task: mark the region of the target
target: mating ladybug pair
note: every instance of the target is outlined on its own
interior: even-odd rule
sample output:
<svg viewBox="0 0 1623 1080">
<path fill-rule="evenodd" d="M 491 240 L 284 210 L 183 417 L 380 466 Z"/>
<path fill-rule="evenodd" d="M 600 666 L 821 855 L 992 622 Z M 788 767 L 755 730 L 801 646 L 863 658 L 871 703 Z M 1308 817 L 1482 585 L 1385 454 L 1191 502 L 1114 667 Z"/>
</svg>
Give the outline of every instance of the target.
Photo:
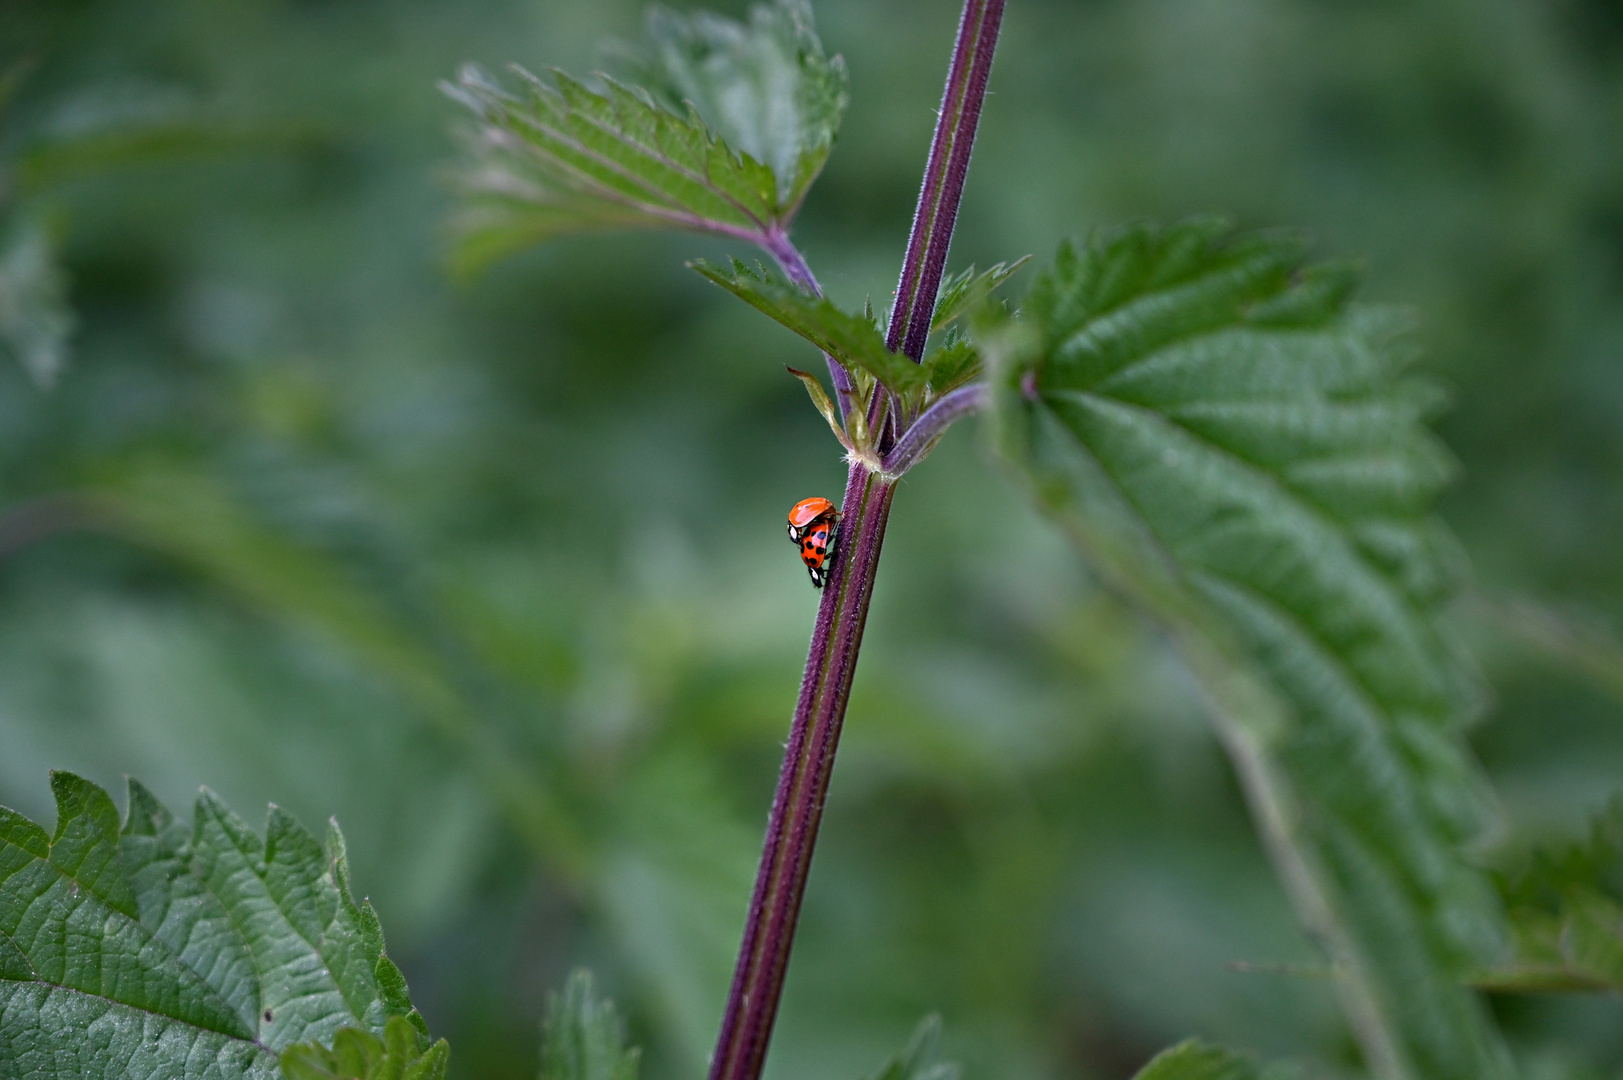
<svg viewBox="0 0 1623 1080">
<path fill-rule="evenodd" d="M 835 560 L 838 537 L 838 525 L 842 515 L 830 500 L 814 496 L 797 503 L 788 514 L 788 536 L 798 548 L 815 588 L 822 589 Z"/>
</svg>

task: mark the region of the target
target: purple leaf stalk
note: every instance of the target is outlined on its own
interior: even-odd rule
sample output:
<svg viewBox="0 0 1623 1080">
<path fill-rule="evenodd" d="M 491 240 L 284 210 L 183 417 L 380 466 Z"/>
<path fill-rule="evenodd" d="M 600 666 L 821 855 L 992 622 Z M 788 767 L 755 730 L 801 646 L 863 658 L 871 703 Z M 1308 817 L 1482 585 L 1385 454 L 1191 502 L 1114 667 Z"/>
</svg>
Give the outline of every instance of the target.
<svg viewBox="0 0 1623 1080">
<path fill-rule="evenodd" d="M 894 416 L 883 386 L 875 386 L 867 422 L 876 442 L 877 461 L 852 459 L 842 510 L 840 553 L 822 597 L 731 988 L 710 1069 L 710 1080 L 759 1080 L 779 1002 L 853 676 L 897 478 L 928 451 L 950 423 L 985 403 L 984 386 L 968 386 L 943 396 L 916 418 Z M 891 318 L 886 345 L 916 360 L 922 358 L 962 193 L 1003 12 L 1004 0 L 966 0 Z M 820 291 L 808 266 L 783 232 L 774 230 L 762 240 L 790 278 L 810 292 Z M 842 416 L 856 399 L 845 370 L 829 360 Z"/>
</svg>

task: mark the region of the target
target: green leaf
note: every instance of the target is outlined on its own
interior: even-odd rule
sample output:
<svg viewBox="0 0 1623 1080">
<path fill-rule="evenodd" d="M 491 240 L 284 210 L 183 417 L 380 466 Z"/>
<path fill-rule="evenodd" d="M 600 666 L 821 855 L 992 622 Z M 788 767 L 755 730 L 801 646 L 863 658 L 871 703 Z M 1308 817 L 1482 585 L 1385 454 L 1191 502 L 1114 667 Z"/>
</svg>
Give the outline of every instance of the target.
<svg viewBox="0 0 1623 1080">
<path fill-rule="evenodd" d="M 698 259 L 688 265 L 807 340 L 849 368 L 860 368 L 869 372 L 893 392 L 904 395 L 921 389 L 927 380 L 928 371 L 904 355 L 887 350 L 882 333 L 868 315 L 844 312 L 826 298 L 813 296 L 793 284 L 775 276 L 759 266 L 753 269 L 735 258 L 728 269 Z"/>
<path fill-rule="evenodd" d="M 123 825 L 106 791 L 70 773 L 51 775 L 59 820 L 53 834 L 14 812 L 0 807 L 0 1074 L 49 1080 L 54 1077 L 274 1077 L 277 1052 L 297 1042 L 329 1042 L 342 1026 L 382 1034 L 392 1017 L 404 1021 L 426 1048 L 427 1028 L 411 1005 L 398 970 L 385 953 L 381 929 L 369 904 L 351 900 L 342 837 L 332 824 L 325 848 L 289 815 L 272 806 L 263 841 L 206 789 L 198 799 L 192 827 L 176 823 L 144 788 L 130 780 L 128 815 Z"/>
<path fill-rule="evenodd" d="M 67 282 L 50 235 L 42 222 L 28 221 L 15 228 L 0 251 L 0 341 L 40 387 L 53 385 L 67 358 L 67 340 L 73 328 L 73 318 L 67 303 Z"/>
<path fill-rule="evenodd" d="M 551 996 L 544 1028 L 540 1080 L 636 1080 L 640 1050 L 626 1047 L 620 1020 L 612 1002 L 595 998 L 590 972 L 578 969 L 569 978 L 562 993 Z"/>
<path fill-rule="evenodd" d="M 1413 353 L 1401 342 L 1406 323 L 1388 311 L 1346 306 L 1353 275 L 1345 266 L 1303 271 L 1299 240 L 1280 234 L 1231 235 L 1224 222 L 1203 218 L 1165 229 L 1137 226 L 1061 250 L 1055 267 L 1038 281 L 1022 315 L 981 335 L 995 365 L 994 410 L 1002 452 L 1025 472 L 1038 499 L 1104 575 L 1155 613 L 1179 643 L 1208 697 L 1279 873 L 1311 935 L 1331 954 L 1349 1021 L 1376 1076 L 1476 1079 L 1507 1075 L 1505 1054 L 1481 1003 L 1456 981 L 1499 947 L 1500 913 L 1485 880 L 1460 858 L 1458 844 L 1478 826 L 1481 782 L 1459 735 L 1478 698 L 1471 671 L 1438 622 L 1438 609 L 1459 575 L 1454 543 L 1429 506 L 1452 472 L 1451 459 L 1421 422 L 1438 404 L 1435 389 L 1403 375 Z"/>
<path fill-rule="evenodd" d="M 1511 922 L 1512 948 L 1509 959 L 1475 979 L 1478 984 L 1492 989 L 1534 992 L 1565 991 L 1623 991 L 1623 799 L 1616 799 L 1592 821 L 1589 842 L 1557 852 L 1539 851 L 1523 871 L 1498 879 Z"/>
<path fill-rule="evenodd" d="M 511 93 L 474 65 L 465 66 L 447 93 L 472 110 L 477 122 L 467 143 L 471 162 L 461 171 L 460 260 L 465 266 L 569 232 L 621 227 L 685 228 L 756 240 L 786 228 L 829 152 L 845 99 L 843 63 L 824 57 L 803 4 L 782 3 L 756 11 L 748 28 L 710 16 L 687 19 L 666 15 L 655 17 L 653 47 L 645 67 L 663 101 L 648 90 L 602 77 L 598 90 L 555 70 L 550 83 L 515 67 L 522 92 Z"/>
<path fill-rule="evenodd" d="M 385 1027 L 383 1039 L 358 1028 L 342 1028 L 334 1035 L 331 1050 L 317 1043 L 296 1044 L 284 1050 L 279 1059 L 285 1080 L 444 1080 L 449 1062 L 449 1046 L 444 1038 L 428 1047 L 418 1030 L 402 1017 L 391 1017 Z"/>
<path fill-rule="evenodd" d="M 649 14 L 649 45 L 635 59 L 636 79 L 676 113 L 689 103 L 727 144 L 770 167 L 776 180 L 779 219 L 791 218 L 831 151 L 848 98 L 848 78 L 842 57 L 827 57 L 814 29 L 811 5 L 805 0 L 779 0 L 752 6 L 747 25 L 706 12 L 682 15 L 656 7 Z"/>
<path fill-rule="evenodd" d="M 1188 1040 L 1160 1053 L 1135 1075 L 1134 1080 L 1258 1080 L 1260 1075 L 1255 1065 L 1223 1048 L 1196 1040 Z"/>
<path fill-rule="evenodd" d="M 932 317 L 931 333 L 939 332 L 983 301 L 1032 257 L 1027 255 L 1010 264 L 999 263 L 978 275 L 972 266 L 942 282 Z"/>
<path fill-rule="evenodd" d="M 887 1061 L 873 1080 L 958 1080 L 962 1071 L 956 1063 L 938 1061 L 942 1026 L 939 1016 L 931 1015 L 922 1020 L 913 1033 L 906 1047 Z"/>
</svg>

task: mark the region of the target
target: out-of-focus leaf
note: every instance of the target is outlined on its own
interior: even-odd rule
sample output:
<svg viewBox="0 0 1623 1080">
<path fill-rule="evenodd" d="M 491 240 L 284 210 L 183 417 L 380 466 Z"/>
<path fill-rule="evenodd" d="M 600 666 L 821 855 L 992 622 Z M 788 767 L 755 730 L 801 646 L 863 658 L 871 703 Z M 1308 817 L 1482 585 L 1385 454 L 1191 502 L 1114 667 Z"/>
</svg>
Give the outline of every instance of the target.
<svg viewBox="0 0 1623 1080">
<path fill-rule="evenodd" d="M 939 1016 L 930 1015 L 919 1023 L 905 1048 L 888 1060 L 872 1080 L 959 1080 L 961 1069 L 957 1063 L 938 1060 L 942 1026 Z"/>
<path fill-rule="evenodd" d="M 1028 254 L 1010 264 L 999 263 L 977 275 L 973 266 L 945 280 L 941 285 L 932 317 L 931 333 L 939 332 L 987 297 L 1032 258 Z"/>
<path fill-rule="evenodd" d="M 0 250 L 0 340 L 38 385 L 49 387 L 55 382 L 67 358 L 67 340 L 73 328 L 73 317 L 67 303 L 67 278 L 57 259 L 55 247 L 46 227 L 38 221 L 29 221 L 16 228 Z"/>
<path fill-rule="evenodd" d="M 847 101 L 848 78 L 842 57 L 827 57 L 814 29 L 812 10 L 808 0 L 777 0 L 751 7 L 747 24 L 700 11 L 687 16 L 656 7 L 649 14 L 649 43 L 636 62 L 637 80 L 677 113 L 688 103 L 728 145 L 767 165 L 776 177 L 779 220 L 791 218 L 831 151 Z"/>
<path fill-rule="evenodd" d="M 1282 235 L 1233 236 L 1222 221 L 1199 219 L 1162 230 L 1142 225 L 1061 250 L 1056 266 L 1037 283 L 1021 318 L 985 336 L 999 369 L 994 383 L 1001 449 L 1094 565 L 1156 613 L 1179 642 L 1203 684 L 1279 873 L 1309 931 L 1337 963 L 1344 1006 L 1371 1068 L 1378 1076 L 1475 1079 L 1508 1075 L 1507 1058 L 1482 1005 L 1456 981 L 1499 946 L 1499 909 L 1483 877 L 1464 864 L 1456 848 L 1479 822 L 1480 782 L 1459 735 L 1477 697 L 1472 675 L 1438 623 L 1438 607 L 1456 576 L 1452 541 L 1430 511 L 1431 498 L 1452 472 L 1449 457 L 1421 423 L 1437 400 L 1429 386 L 1400 377 L 1412 353 L 1400 344 L 1404 323 L 1389 312 L 1346 307 L 1351 278 L 1344 269 L 1302 270 L 1300 243 Z"/>
<path fill-rule="evenodd" d="M 1525 871 L 1498 879 L 1511 922 L 1512 948 L 1508 961 L 1482 974 L 1474 981 L 1491 989 L 1538 992 L 1559 991 L 1623 991 L 1623 799 L 1616 799 L 1592 821 L 1589 842 L 1558 852 L 1538 851 Z"/>
<path fill-rule="evenodd" d="M 824 57 L 803 4 L 786 2 L 757 9 L 748 27 L 713 17 L 656 16 L 649 70 L 666 99 L 680 93 L 688 102 L 660 101 L 648 90 L 603 77 L 598 90 L 555 70 L 551 83 L 517 68 L 523 92 L 513 95 L 476 66 L 466 65 L 445 91 L 474 112 L 477 122 L 470 146 L 472 161 L 460 173 L 465 204 L 458 221 L 460 263 L 467 267 L 563 233 L 616 227 L 685 228 L 760 241 L 786 228 L 829 152 L 845 99 L 844 64 Z"/>
<path fill-rule="evenodd" d="M 1135 1075 L 1134 1080 L 1258 1080 L 1260 1074 L 1254 1064 L 1221 1047 L 1195 1040 L 1188 1040 L 1160 1053 Z"/>
<path fill-rule="evenodd" d="M 551 996 L 544 1026 L 540 1080 L 636 1080 L 640 1051 L 634 1047 L 627 1047 L 621 1021 L 611 1000 L 596 998 L 590 973 L 577 969 L 568 979 L 562 992 Z"/>
<path fill-rule="evenodd" d="M 0 807 L 0 1074 L 23 1077 L 275 1077 L 277 1052 L 297 1042 L 329 1040 L 345 1026 L 380 1034 L 395 1017 L 426 1047 L 427 1027 L 411 1005 L 403 976 L 384 951 L 382 930 L 369 903 L 352 901 L 342 836 L 332 824 L 324 847 L 288 814 L 272 806 L 263 841 L 207 790 L 199 797 L 192 826 L 177 823 L 141 785 L 130 781 L 128 815 L 123 825 L 108 793 L 75 775 L 59 771 L 51 777 L 59 817 L 53 835 L 15 812 Z"/>
<path fill-rule="evenodd" d="M 330 1050 L 319 1043 L 296 1044 L 284 1050 L 279 1059 L 285 1080 L 444 1080 L 449 1060 L 449 1046 L 444 1038 L 428 1047 L 417 1030 L 403 1018 L 390 1017 L 381 1040 L 370 1032 L 356 1028 L 342 1028 L 334 1036 Z"/>
</svg>

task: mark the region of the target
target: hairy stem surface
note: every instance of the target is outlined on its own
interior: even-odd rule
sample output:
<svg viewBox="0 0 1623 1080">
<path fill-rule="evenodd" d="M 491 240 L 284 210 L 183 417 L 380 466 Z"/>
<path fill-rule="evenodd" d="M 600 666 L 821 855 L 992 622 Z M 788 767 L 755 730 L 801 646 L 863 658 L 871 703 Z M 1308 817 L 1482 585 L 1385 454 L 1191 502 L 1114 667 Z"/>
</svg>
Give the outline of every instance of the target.
<svg viewBox="0 0 1623 1080">
<path fill-rule="evenodd" d="M 760 1075 L 774 1021 L 854 671 L 894 488 L 861 464 L 852 465 L 843 504 L 838 561 L 823 596 L 810 647 L 806 670 L 770 818 L 759 871 L 734 979 L 710 1073 L 712 1080 L 753 1080 Z"/>
<path fill-rule="evenodd" d="M 759 1080 L 778 1006 L 858 654 L 895 485 L 860 462 L 852 462 L 843 504 L 835 566 L 820 606 L 726 1010 L 711 1064 L 710 1080 Z M 955 221 L 1005 0 L 966 0 L 946 89 L 900 281 L 888 347 L 894 350 L 905 329 L 908 356 L 921 357 Z M 764 243 L 791 278 L 810 292 L 819 292 L 814 276 L 787 237 L 773 232 Z M 844 413 L 850 388 L 843 369 L 829 361 Z M 875 388 L 873 416 L 884 410 L 883 390 Z M 915 458 L 934 438 L 924 438 L 908 453 Z"/>
</svg>

